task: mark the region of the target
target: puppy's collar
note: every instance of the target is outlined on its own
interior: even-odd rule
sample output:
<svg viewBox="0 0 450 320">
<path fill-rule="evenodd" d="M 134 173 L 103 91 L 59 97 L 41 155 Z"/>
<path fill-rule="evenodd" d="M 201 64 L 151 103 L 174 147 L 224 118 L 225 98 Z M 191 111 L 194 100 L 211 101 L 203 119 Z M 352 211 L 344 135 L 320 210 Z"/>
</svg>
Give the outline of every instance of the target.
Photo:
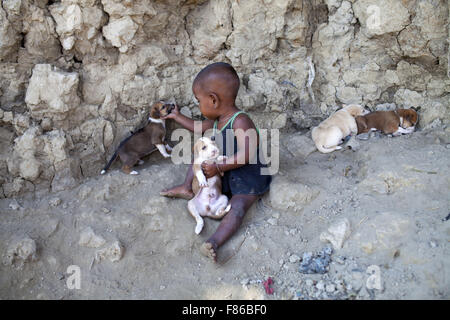
<svg viewBox="0 0 450 320">
<path fill-rule="evenodd" d="M 155 119 L 151 117 L 150 117 L 147 119 L 151 122 L 155 123 L 159 123 L 163 125 L 165 128 L 165 121 L 161 119 Z"/>
</svg>

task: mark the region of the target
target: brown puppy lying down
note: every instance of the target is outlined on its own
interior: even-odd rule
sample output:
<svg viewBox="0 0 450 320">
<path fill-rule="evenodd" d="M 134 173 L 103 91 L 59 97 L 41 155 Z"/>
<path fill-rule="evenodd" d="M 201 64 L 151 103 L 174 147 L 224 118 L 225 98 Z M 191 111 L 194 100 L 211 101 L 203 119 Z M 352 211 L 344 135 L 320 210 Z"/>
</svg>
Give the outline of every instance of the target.
<svg viewBox="0 0 450 320">
<path fill-rule="evenodd" d="M 192 184 L 192 189 L 195 195 L 188 203 L 188 209 L 191 215 L 195 218 L 196 222 L 195 233 L 199 234 L 203 228 L 204 222 L 202 217 L 206 216 L 215 219 L 220 219 L 231 210 L 231 204 L 228 204 L 229 201 L 227 196 L 222 194 L 222 183 L 221 178 L 219 175 L 206 179 L 206 178 L 201 168 L 201 163 L 204 161 L 222 161 L 225 157 L 220 155 L 218 147 L 210 138 L 202 137 L 194 144 L 194 161 L 193 168 L 194 178 Z"/>
<path fill-rule="evenodd" d="M 173 110 L 174 106 L 173 104 L 168 104 L 161 101 L 152 105 L 147 125 L 134 133 L 129 137 L 122 141 L 108 163 L 101 172 L 101 174 L 105 174 L 108 169 L 116 158 L 119 157 L 122 163 L 122 171 L 128 174 L 138 175 L 138 172 L 134 170 L 132 172 L 132 168 L 136 163 L 143 164 L 141 158 L 149 154 L 158 149 L 165 158 L 170 157 L 170 155 L 166 152 L 171 150 L 170 146 L 164 143 L 166 131 L 165 126 L 165 121 L 160 118 L 167 115 Z"/>
<path fill-rule="evenodd" d="M 362 116 L 358 116 L 355 118 L 358 129 L 358 134 L 379 130 L 386 134 L 391 134 L 395 136 L 411 133 L 413 132 L 418 121 L 418 115 L 416 111 L 412 109 L 399 109 L 394 111 L 376 111 Z"/>
</svg>

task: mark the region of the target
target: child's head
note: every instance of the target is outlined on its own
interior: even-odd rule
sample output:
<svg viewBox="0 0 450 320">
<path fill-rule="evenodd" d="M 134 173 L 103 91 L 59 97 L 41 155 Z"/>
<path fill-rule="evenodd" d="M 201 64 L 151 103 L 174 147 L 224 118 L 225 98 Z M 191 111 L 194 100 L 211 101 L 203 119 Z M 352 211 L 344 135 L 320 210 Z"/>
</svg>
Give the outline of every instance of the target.
<svg viewBox="0 0 450 320">
<path fill-rule="evenodd" d="M 203 115 L 210 119 L 216 119 L 224 110 L 222 109 L 232 106 L 234 107 L 235 101 L 240 85 L 240 80 L 235 70 L 231 65 L 221 62 L 217 62 L 209 65 L 200 71 L 194 80 L 193 85 L 193 91 L 196 98 L 199 102 L 199 108 Z"/>
</svg>

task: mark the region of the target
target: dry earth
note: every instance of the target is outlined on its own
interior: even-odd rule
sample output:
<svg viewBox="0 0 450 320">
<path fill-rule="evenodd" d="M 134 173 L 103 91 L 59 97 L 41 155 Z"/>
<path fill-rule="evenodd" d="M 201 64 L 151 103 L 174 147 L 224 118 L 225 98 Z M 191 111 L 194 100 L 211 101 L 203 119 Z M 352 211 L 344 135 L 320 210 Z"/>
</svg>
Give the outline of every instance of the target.
<svg viewBox="0 0 450 320">
<path fill-rule="evenodd" d="M 150 155 L 137 176 L 127 176 L 119 171 L 117 162 L 106 175 L 89 178 L 77 188 L 56 193 L 36 193 L 13 199 L 0 199 L 0 299 L 344 299 L 450 299 L 450 225 L 449 216 L 450 162 L 450 128 L 443 127 L 394 138 L 376 135 L 367 140 L 351 140 L 353 149 L 347 148 L 329 155 L 316 152 L 308 134 L 285 134 L 281 140 L 279 173 L 274 177 L 272 188 L 248 213 L 240 230 L 219 252 L 219 262 L 215 265 L 199 253 L 199 246 L 215 229 L 219 221 L 207 220 L 201 235 L 194 235 L 195 223 L 186 210 L 186 200 L 160 197 L 159 190 L 183 181 L 187 165 L 176 166 L 158 154 Z M 317 252 L 332 244 L 321 241 L 330 226 L 338 226 L 327 235 L 337 238 L 342 231 L 343 247 L 333 249 L 329 271 L 324 274 L 303 274 L 298 271 L 304 252 Z M 70 265 L 79 265 L 81 289 L 68 289 L 73 274 L 67 270 Z M 273 280 L 274 295 L 266 294 L 262 282 L 270 276 Z"/>
</svg>

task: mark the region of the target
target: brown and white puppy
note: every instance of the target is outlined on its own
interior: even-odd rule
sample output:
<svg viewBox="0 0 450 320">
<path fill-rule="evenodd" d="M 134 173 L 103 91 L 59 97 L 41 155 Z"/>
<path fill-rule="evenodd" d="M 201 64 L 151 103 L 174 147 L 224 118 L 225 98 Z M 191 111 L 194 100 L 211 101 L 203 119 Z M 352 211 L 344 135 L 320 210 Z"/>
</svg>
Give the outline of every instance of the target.
<svg viewBox="0 0 450 320">
<path fill-rule="evenodd" d="M 137 163 L 141 165 L 143 162 L 141 158 L 151 153 L 157 149 L 166 158 L 171 156 L 166 152 L 171 150 L 170 146 L 164 142 L 166 132 L 165 125 L 165 121 L 160 118 L 169 114 L 175 106 L 161 101 L 152 105 L 149 116 L 147 125 L 135 132 L 129 137 L 122 141 L 108 163 L 101 172 L 101 174 L 105 174 L 108 169 L 116 158 L 119 157 L 122 163 L 122 171 L 128 174 L 136 175 L 139 173 L 131 168 Z"/>
<path fill-rule="evenodd" d="M 361 106 L 352 104 L 354 105 L 348 105 L 337 111 L 328 118 L 312 129 L 312 138 L 318 150 L 323 153 L 329 153 L 335 150 L 343 148 L 337 145 L 341 144 L 344 138 L 351 134 L 357 134 L 357 125 L 355 119 L 356 116 L 365 115 L 368 111 Z"/>
<path fill-rule="evenodd" d="M 219 149 L 215 143 L 210 138 L 202 137 L 194 144 L 194 161 L 193 168 L 194 178 L 192 184 L 192 189 L 195 195 L 188 203 L 188 209 L 191 215 L 195 218 L 196 222 L 195 233 L 198 234 L 202 231 L 204 224 L 203 217 L 205 216 L 216 219 L 222 218 L 231 208 L 231 204 L 228 204 L 229 201 L 227 196 L 222 194 L 222 183 L 221 178 L 219 175 L 206 179 L 206 178 L 201 168 L 201 163 L 204 161 L 221 161 L 226 157 L 219 155 Z"/>
<path fill-rule="evenodd" d="M 355 118 L 358 128 L 358 134 L 379 130 L 386 134 L 391 134 L 395 136 L 411 133 L 413 132 L 418 121 L 418 113 L 413 109 L 400 109 L 393 111 L 376 111 L 363 116 L 359 116 Z"/>
</svg>

